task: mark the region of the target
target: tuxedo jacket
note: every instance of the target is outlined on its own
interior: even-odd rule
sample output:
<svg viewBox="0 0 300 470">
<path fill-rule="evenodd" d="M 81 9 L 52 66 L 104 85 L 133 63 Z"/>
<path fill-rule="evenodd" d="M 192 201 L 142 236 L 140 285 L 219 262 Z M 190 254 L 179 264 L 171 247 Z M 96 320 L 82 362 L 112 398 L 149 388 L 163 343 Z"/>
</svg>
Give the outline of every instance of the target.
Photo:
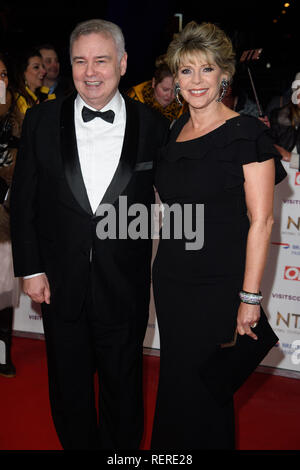
<svg viewBox="0 0 300 470">
<path fill-rule="evenodd" d="M 80 314 L 88 288 L 94 304 L 101 314 L 104 322 L 126 322 L 131 318 L 144 320 L 148 314 L 152 242 L 150 234 L 147 239 L 117 238 L 99 239 L 95 230 L 101 218 L 92 212 L 81 172 L 77 148 L 74 118 L 74 95 L 62 100 L 54 100 L 40 104 L 27 111 L 22 130 L 22 136 L 11 190 L 11 230 L 15 276 L 21 277 L 45 271 L 49 281 L 51 294 L 50 309 L 67 321 L 75 321 Z M 127 207 L 138 202 L 147 207 L 150 215 L 150 207 L 154 202 L 153 178 L 155 165 L 159 149 L 165 142 L 168 133 L 169 121 L 143 104 L 124 96 L 126 107 L 126 127 L 120 160 L 110 184 L 100 202 L 114 205 L 118 221 L 119 205 L 119 196 L 127 196 Z"/>
</svg>

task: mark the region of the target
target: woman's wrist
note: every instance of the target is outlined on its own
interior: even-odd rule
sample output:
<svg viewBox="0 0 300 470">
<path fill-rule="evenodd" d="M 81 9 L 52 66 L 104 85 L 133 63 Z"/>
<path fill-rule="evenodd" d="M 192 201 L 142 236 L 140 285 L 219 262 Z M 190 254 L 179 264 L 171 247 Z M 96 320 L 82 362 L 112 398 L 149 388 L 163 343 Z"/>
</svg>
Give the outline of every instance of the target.
<svg viewBox="0 0 300 470">
<path fill-rule="evenodd" d="M 260 291 L 258 292 L 250 292 L 243 290 L 242 289 L 239 293 L 239 295 L 241 302 L 253 305 L 260 305 L 261 302 L 263 298 Z"/>
</svg>

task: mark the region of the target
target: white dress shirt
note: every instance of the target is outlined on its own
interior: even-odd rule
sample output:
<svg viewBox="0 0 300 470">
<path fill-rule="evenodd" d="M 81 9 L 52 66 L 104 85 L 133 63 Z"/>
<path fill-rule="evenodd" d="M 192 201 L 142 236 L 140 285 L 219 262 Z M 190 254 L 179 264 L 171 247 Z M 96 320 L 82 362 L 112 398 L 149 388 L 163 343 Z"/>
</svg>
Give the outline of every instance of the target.
<svg viewBox="0 0 300 470">
<path fill-rule="evenodd" d="M 113 123 L 107 122 L 98 116 L 89 122 L 84 122 L 81 114 L 83 106 L 96 110 L 85 103 L 78 93 L 74 103 L 74 114 L 76 138 L 80 164 L 83 178 L 89 200 L 93 213 L 95 213 L 112 179 L 118 165 L 120 158 L 124 139 L 126 120 L 126 109 L 124 100 L 119 91 L 118 91 L 107 105 L 100 110 L 103 112 L 110 109 L 114 111 L 115 115 Z M 38 273 L 23 277 L 25 279 L 37 276 L 43 273 Z"/>
<path fill-rule="evenodd" d="M 113 123 L 107 122 L 101 118 L 97 117 L 88 122 L 84 122 L 81 115 L 83 106 L 94 109 L 83 101 L 79 94 L 75 101 L 74 108 L 75 127 L 79 159 L 83 178 L 87 193 L 93 213 L 95 213 L 102 198 L 110 183 L 118 165 L 122 149 L 124 137 L 126 120 L 126 113 L 125 102 L 118 90 L 112 99 L 101 111 L 105 111 L 111 108 L 115 113 L 115 117 Z"/>
</svg>

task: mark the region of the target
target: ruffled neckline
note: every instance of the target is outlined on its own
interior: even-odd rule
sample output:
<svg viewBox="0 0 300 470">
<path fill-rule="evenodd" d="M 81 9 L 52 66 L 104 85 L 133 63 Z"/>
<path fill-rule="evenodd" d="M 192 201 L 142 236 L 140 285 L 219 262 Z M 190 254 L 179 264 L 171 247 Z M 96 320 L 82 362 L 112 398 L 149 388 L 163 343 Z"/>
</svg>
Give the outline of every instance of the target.
<svg viewBox="0 0 300 470">
<path fill-rule="evenodd" d="M 169 142 L 163 147 L 160 152 L 162 158 L 172 162 L 182 158 L 197 159 L 202 160 L 214 148 L 221 148 L 225 150 L 232 142 L 242 140 L 250 141 L 254 142 L 262 133 L 269 133 L 269 128 L 255 117 L 243 115 L 235 116 L 227 120 L 217 128 L 206 134 L 197 138 L 189 140 L 177 142 L 177 138 L 182 128 L 189 119 L 189 113 L 186 113 L 176 121 L 171 129 Z M 228 159 L 227 153 L 224 159 Z"/>
<path fill-rule="evenodd" d="M 178 130 L 175 140 L 173 136 L 172 142 L 176 143 L 177 144 L 184 144 L 192 142 L 198 142 L 203 139 L 208 138 L 216 133 L 217 133 L 223 129 L 224 127 L 232 124 L 232 121 L 238 120 L 239 119 L 244 117 L 246 117 L 241 115 L 233 116 L 234 117 L 228 119 L 222 124 L 211 131 L 201 136 L 197 137 L 193 139 L 182 141 L 178 141 L 176 140 L 181 131 L 183 127 L 188 121 L 190 117 L 189 113 L 187 113 L 183 116 L 182 120 L 182 124 Z M 237 126 L 241 125 L 238 122 Z"/>
<path fill-rule="evenodd" d="M 271 134 L 270 129 L 258 119 L 252 116 L 242 115 L 236 116 L 225 121 L 225 123 L 208 133 L 195 139 L 179 142 L 175 141 L 183 126 L 189 118 L 188 112 L 175 122 L 171 130 L 169 143 L 160 150 L 160 157 L 172 163 L 181 159 L 192 159 L 203 160 L 213 149 L 217 149 L 217 160 L 222 167 L 226 176 L 225 188 L 230 189 L 242 186 L 244 179 L 242 165 L 256 161 L 261 162 L 273 157 L 275 162 L 275 183 L 277 184 L 285 178 L 286 173 L 280 161 L 281 157 L 275 147 Z M 248 145 L 243 147 L 242 151 L 234 152 L 228 147 L 234 142 L 243 142 L 247 141 Z"/>
</svg>

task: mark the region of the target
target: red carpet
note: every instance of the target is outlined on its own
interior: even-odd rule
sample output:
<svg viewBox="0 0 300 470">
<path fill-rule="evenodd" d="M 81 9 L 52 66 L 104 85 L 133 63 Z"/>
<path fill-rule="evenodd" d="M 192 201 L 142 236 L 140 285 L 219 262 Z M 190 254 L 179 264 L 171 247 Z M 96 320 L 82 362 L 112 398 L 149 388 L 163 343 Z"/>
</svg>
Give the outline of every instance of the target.
<svg viewBox="0 0 300 470">
<path fill-rule="evenodd" d="M 13 342 L 13 349 L 12 356 L 17 369 L 17 377 L 12 379 L 0 377 L 0 450 L 57 450 L 61 449 L 52 423 L 48 398 L 46 362 L 44 341 L 14 337 Z M 237 448 L 241 450 L 300 450 L 300 380 L 287 378 L 260 373 L 254 373 L 243 386 L 236 395 L 236 410 Z M 144 370 L 146 426 L 142 449 L 149 449 L 159 368 L 159 358 L 150 356 L 144 356 Z"/>
</svg>

